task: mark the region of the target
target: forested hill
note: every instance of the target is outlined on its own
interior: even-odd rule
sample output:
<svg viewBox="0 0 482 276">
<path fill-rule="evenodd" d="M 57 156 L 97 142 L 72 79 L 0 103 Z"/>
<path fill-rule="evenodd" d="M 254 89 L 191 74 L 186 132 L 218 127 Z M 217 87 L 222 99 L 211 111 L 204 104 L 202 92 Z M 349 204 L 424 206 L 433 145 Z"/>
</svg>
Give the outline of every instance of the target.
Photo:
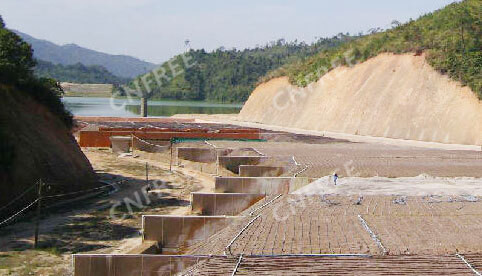
<svg viewBox="0 0 482 276">
<path fill-rule="evenodd" d="M 54 64 L 50 62 L 39 60 L 37 60 L 37 64 L 34 69 L 36 75 L 40 77 L 51 78 L 61 82 L 86 83 L 93 83 L 120 84 L 127 83 L 130 79 L 115 76 L 102 66 L 96 65 L 87 66 L 80 63 L 69 65 Z"/>
<path fill-rule="evenodd" d="M 155 81 L 153 73 L 148 73 L 147 79 L 151 81 L 152 98 L 165 98 L 189 100 L 201 100 L 221 102 L 244 102 L 255 87 L 259 80 L 270 71 L 290 62 L 300 62 L 304 59 L 324 49 L 332 48 L 354 38 L 341 34 L 333 38 L 319 40 L 311 45 L 295 42 L 287 43 L 282 39 L 265 46 L 252 49 L 238 50 L 234 49 L 228 50 L 221 48 L 211 52 L 203 50 L 192 50 L 186 54 L 190 56 L 191 60 L 195 65 L 187 69 L 168 82 L 163 82 L 161 86 Z M 185 66 L 180 55 L 173 58 L 170 62 Z M 168 61 L 162 65 L 166 71 L 168 76 L 173 76 Z M 134 81 L 138 81 L 144 76 L 140 76 Z"/>
<path fill-rule="evenodd" d="M 424 53 L 427 60 L 435 69 L 468 86 L 482 99 L 482 86 L 481 69 L 482 65 L 481 22 L 482 5 L 480 0 L 466 0 L 448 5 L 444 8 L 420 17 L 405 24 L 399 25 L 392 29 L 362 37 L 334 48 L 322 51 L 300 63 L 291 63 L 271 73 L 271 77 L 284 76 L 289 76 L 290 82 L 299 86 L 304 86 L 319 79 L 327 71 L 319 69 L 326 68 L 331 68 L 332 61 L 348 52 L 352 54 L 354 62 L 362 62 L 383 52 L 398 53 L 404 53 L 411 52 L 420 54 Z"/>
</svg>

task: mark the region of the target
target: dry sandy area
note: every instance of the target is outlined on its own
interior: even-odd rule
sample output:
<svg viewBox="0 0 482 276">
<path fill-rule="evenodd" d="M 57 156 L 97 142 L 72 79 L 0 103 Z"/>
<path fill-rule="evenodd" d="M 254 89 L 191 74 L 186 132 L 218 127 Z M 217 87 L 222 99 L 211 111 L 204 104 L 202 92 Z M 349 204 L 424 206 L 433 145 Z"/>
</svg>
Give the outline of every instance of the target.
<svg viewBox="0 0 482 276">
<path fill-rule="evenodd" d="M 290 142 L 261 142 L 251 143 L 231 141 L 211 142 L 219 147 L 238 147 L 247 146 L 252 147 L 265 155 L 277 160 L 291 161 L 292 164 L 297 163 L 298 176 L 317 178 L 337 173 L 341 176 L 366 177 L 382 176 L 391 178 L 408 176 L 413 177 L 423 174 L 440 177 L 482 177 L 482 151 L 461 151 L 419 148 L 414 147 L 383 145 L 368 143 L 357 143 L 335 142 L 319 144 L 313 144 Z"/>
<path fill-rule="evenodd" d="M 407 139 L 401 139 L 363 135 L 352 134 L 322 130 L 303 129 L 297 126 L 293 127 L 282 126 L 274 124 L 247 121 L 242 119 L 239 114 L 214 114 L 210 115 L 202 114 L 179 114 L 172 117 L 181 118 L 196 119 L 196 122 L 203 123 L 213 123 L 238 125 L 244 127 L 258 128 L 273 131 L 285 132 L 303 135 L 309 135 L 337 139 L 341 139 L 353 142 L 362 143 L 369 143 L 376 144 L 413 147 L 452 150 L 482 151 L 482 146 L 476 145 L 469 145 L 459 144 L 422 141 Z"/>
<path fill-rule="evenodd" d="M 334 186 L 333 177 L 329 176 L 323 177 L 312 183 L 294 192 L 294 194 L 313 195 L 322 195 L 326 194 L 343 195 L 393 195 L 416 196 L 428 196 L 432 195 L 449 196 L 482 196 L 482 179 L 465 177 L 448 178 L 432 177 L 424 175 L 416 177 L 401 177 L 397 178 L 375 177 L 366 178 L 354 177 L 349 177 L 339 178 L 336 185 Z"/>
<path fill-rule="evenodd" d="M 17 224 L 1 229 L 0 234 L 0 275 L 71 275 L 71 253 L 125 253 L 137 246 L 141 243 L 140 235 L 142 214 L 186 214 L 190 211 L 189 204 L 190 193 L 194 191 L 208 191 L 214 187 L 212 177 L 201 173 L 182 168 L 175 168 L 171 173 L 165 157 L 140 154 L 135 156 L 119 157 L 106 150 L 92 149 L 83 150 L 95 169 L 104 180 L 111 182 L 125 180 L 118 186 L 119 191 L 108 196 L 77 202 L 51 210 L 42 218 L 40 232 L 40 248 L 32 251 L 33 227 L 32 218 L 27 218 Z M 150 204 L 143 200 L 144 208 L 140 209 L 132 205 L 132 212 L 129 211 L 125 202 L 126 198 L 136 201 L 136 193 L 142 197 L 141 191 L 145 184 L 145 162 L 149 162 L 149 180 L 162 180 L 164 184 L 161 189 L 155 189 L 149 193 Z M 119 202 L 123 203 L 116 208 L 113 217 L 111 211 L 112 206 Z"/>
</svg>

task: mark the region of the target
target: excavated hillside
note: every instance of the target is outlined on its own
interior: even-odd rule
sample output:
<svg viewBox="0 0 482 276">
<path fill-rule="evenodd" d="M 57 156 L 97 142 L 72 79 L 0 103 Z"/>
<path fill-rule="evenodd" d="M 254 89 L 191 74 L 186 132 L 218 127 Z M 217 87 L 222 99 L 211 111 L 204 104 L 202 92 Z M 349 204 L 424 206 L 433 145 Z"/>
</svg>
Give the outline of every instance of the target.
<svg viewBox="0 0 482 276">
<path fill-rule="evenodd" d="M 84 190 L 97 186 L 95 174 L 88 160 L 82 152 L 69 130 L 61 120 L 50 112 L 46 107 L 40 104 L 24 93 L 8 86 L 0 85 L 0 119 L 1 161 L 2 165 L 0 169 L 0 206 L 4 206 L 25 192 L 26 194 L 11 205 L 5 210 L 0 210 L 0 218 L 12 213 L 37 198 L 36 187 L 33 187 L 39 178 L 52 185 L 44 190 L 44 195 L 49 195 Z"/>
<path fill-rule="evenodd" d="M 410 53 L 400 55 L 384 53 L 352 67 L 338 67 L 324 75 L 316 82 L 302 88 L 291 85 L 286 77 L 276 78 L 260 85 L 255 89 L 239 114 L 241 120 L 288 127 L 362 135 L 461 144 L 482 145 L 482 103 L 469 87 L 465 87 L 434 70 L 427 62 L 424 56 Z"/>
</svg>

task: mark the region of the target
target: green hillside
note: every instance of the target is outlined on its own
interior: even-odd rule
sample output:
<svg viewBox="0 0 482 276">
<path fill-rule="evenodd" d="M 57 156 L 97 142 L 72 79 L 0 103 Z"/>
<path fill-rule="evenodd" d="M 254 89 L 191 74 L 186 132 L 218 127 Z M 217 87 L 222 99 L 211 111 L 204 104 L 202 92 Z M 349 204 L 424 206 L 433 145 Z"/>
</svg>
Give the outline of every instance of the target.
<svg viewBox="0 0 482 276">
<path fill-rule="evenodd" d="M 384 32 L 376 33 L 359 38 L 335 48 L 324 50 L 303 62 L 291 63 L 270 73 L 270 77 L 283 76 L 289 76 L 291 82 L 299 86 L 304 86 L 317 80 L 332 67 L 332 61 L 339 61 L 342 65 L 347 62 L 343 56 L 348 52 L 355 62 L 362 62 L 383 52 L 400 53 L 412 52 L 425 53 L 428 61 L 435 69 L 468 86 L 482 99 L 482 80 L 481 76 L 482 58 L 480 39 L 482 37 L 481 26 L 482 2 L 478 0 L 466 0 L 461 2 L 451 4 L 441 9 Z"/>
<path fill-rule="evenodd" d="M 295 42 L 287 43 L 283 40 L 279 40 L 263 47 L 258 47 L 254 49 L 236 50 L 226 50 L 222 48 L 209 52 L 202 50 L 192 50 L 187 53 L 197 65 L 184 71 L 168 82 L 164 82 L 160 87 L 154 80 L 154 76 L 150 73 L 146 78 L 151 80 L 152 98 L 163 98 L 189 100 L 203 100 L 219 102 L 244 102 L 261 78 L 271 71 L 287 63 L 301 60 L 322 50 L 331 48 L 353 39 L 353 37 L 342 35 L 328 39 L 321 39 L 311 45 Z M 180 55 L 173 58 L 170 62 L 184 66 Z M 168 61 L 161 66 L 165 68 L 168 76 L 172 77 L 172 73 L 169 68 Z M 135 81 L 139 80 L 143 76 L 139 76 Z M 131 83 L 131 87 L 135 86 Z"/>
<path fill-rule="evenodd" d="M 69 65 L 53 64 L 53 63 L 41 60 L 37 60 L 37 64 L 34 70 L 37 76 L 55 79 L 62 82 L 87 83 L 94 83 L 117 84 L 125 83 L 129 82 L 129 79 L 115 76 L 102 66 L 96 65 L 87 66 L 80 63 Z"/>
</svg>

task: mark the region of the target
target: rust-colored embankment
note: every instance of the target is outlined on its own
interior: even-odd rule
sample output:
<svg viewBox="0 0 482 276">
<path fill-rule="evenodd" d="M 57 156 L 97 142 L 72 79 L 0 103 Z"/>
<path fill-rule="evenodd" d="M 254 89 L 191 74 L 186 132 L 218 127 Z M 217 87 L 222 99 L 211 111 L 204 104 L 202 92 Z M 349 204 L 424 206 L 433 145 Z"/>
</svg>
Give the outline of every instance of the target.
<svg viewBox="0 0 482 276">
<path fill-rule="evenodd" d="M 291 85 L 286 77 L 274 79 L 258 86 L 253 92 L 241 111 L 239 119 L 248 121 L 288 127 L 362 135 L 448 143 L 478 145 L 482 145 L 482 103 L 470 89 L 461 85 L 436 71 L 426 62 L 425 57 L 412 54 L 395 55 L 382 54 L 363 63 L 350 67 L 339 67 L 326 74 L 316 82 L 305 88 L 299 88 Z"/>
<path fill-rule="evenodd" d="M 126 136 L 130 137 L 134 136 L 141 139 L 148 139 L 168 141 L 173 138 L 200 139 L 260 139 L 261 136 L 258 129 L 222 129 L 210 132 L 206 129 L 189 129 L 181 131 L 167 128 L 165 129 L 147 128 L 143 129 L 129 128 L 101 128 L 94 130 L 80 130 L 79 135 L 79 145 L 82 147 L 111 147 L 110 136 Z"/>
</svg>

